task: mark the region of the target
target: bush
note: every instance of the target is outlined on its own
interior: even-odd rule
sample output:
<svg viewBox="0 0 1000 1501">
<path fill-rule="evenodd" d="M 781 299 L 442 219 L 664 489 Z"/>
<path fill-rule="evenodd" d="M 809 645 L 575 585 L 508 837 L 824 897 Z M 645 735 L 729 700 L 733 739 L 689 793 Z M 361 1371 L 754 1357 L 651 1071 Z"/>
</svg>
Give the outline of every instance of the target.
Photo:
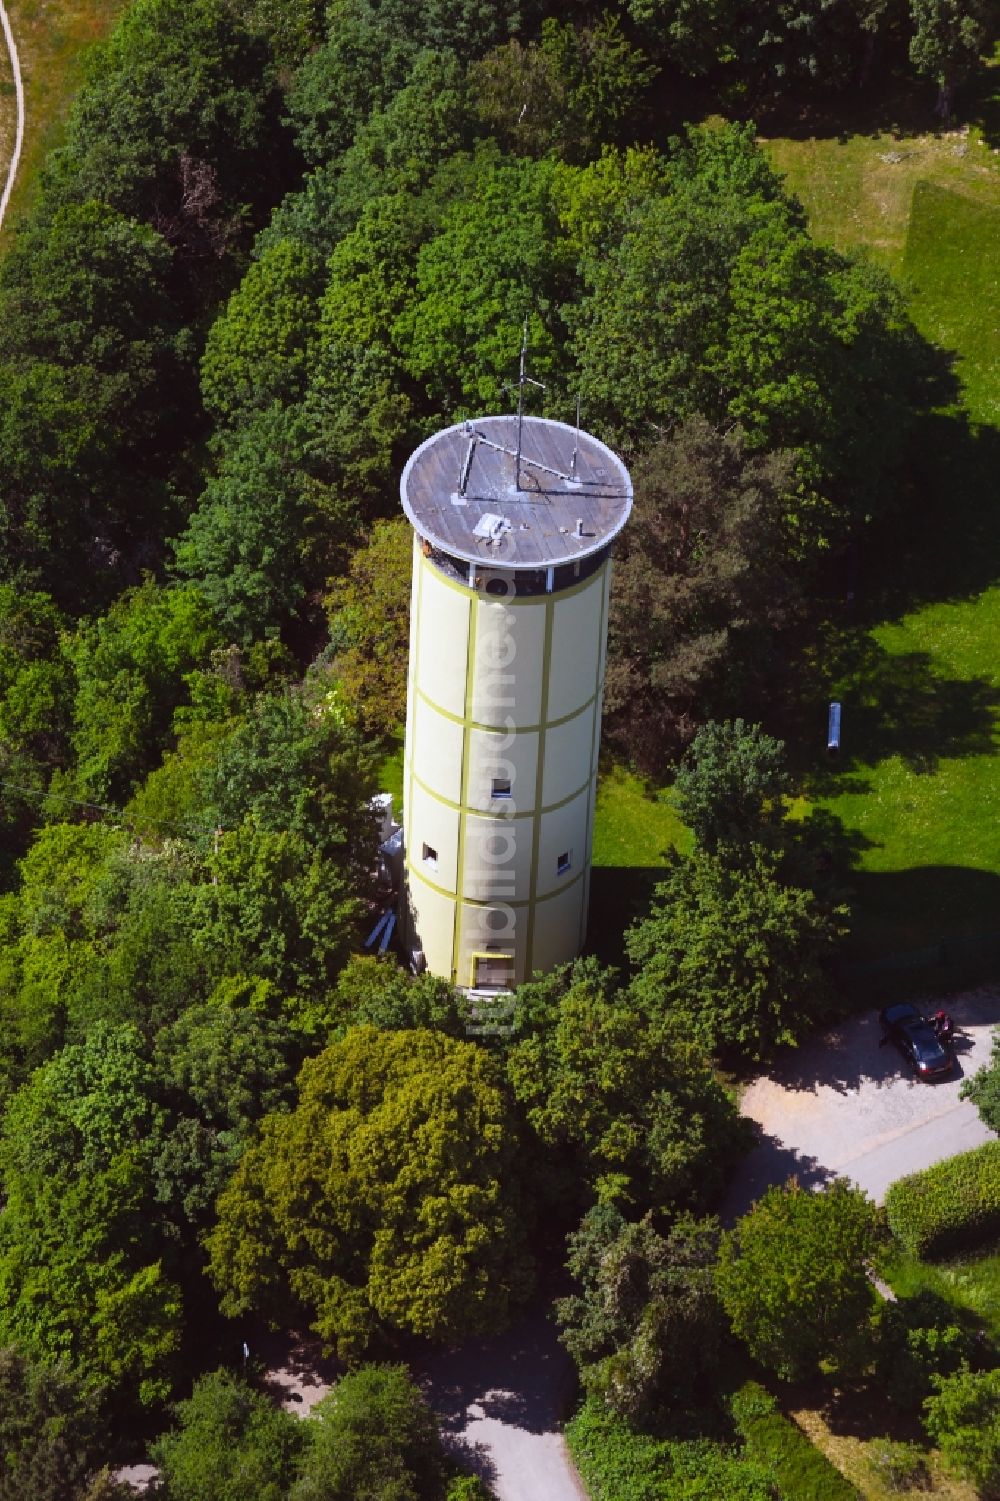
<svg viewBox="0 0 1000 1501">
<path fill-rule="evenodd" d="M 588 1401 L 566 1429 L 569 1447 L 592 1501 L 703 1501 L 707 1497 L 723 1498 L 727 1501 L 772 1501 L 774 1489 L 766 1466 L 728 1452 L 718 1444 L 704 1439 L 662 1440 L 634 1432 L 592 1400 Z M 840 1496 L 830 1492 L 831 1501 L 840 1501 Z"/>
<path fill-rule="evenodd" d="M 953 1473 L 972 1482 L 985 1501 L 996 1501 L 1000 1496 L 1000 1369 L 976 1373 L 965 1369 L 949 1377 L 935 1379 L 936 1393 L 925 1402 L 925 1426 L 931 1438 L 939 1447 L 947 1468 Z"/>
<path fill-rule="evenodd" d="M 923 1401 L 933 1391 L 933 1377 L 953 1375 L 965 1364 L 975 1364 L 977 1352 L 975 1338 L 957 1323 L 955 1309 L 943 1299 L 928 1291 L 886 1303 L 881 1311 L 875 1357 L 876 1382 L 897 1412 L 918 1411 Z"/>
<path fill-rule="evenodd" d="M 903 1247 L 918 1257 L 938 1257 L 963 1249 L 972 1248 L 1000 1234 L 1000 1141 L 994 1141 L 899 1180 L 889 1188 L 884 1202 L 890 1230 Z"/>
<path fill-rule="evenodd" d="M 888 1490 L 893 1493 L 927 1488 L 930 1479 L 925 1456 L 916 1444 L 893 1441 L 887 1438 L 873 1441 L 868 1447 L 868 1461 L 873 1475 Z"/>
<path fill-rule="evenodd" d="M 733 1420 L 745 1443 L 748 1456 L 772 1471 L 782 1501 L 858 1501 L 859 1492 L 830 1462 L 791 1421 L 778 1412 L 776 1402 L 764 1388 L 752 1381 L 746 1383 L 734 1395 L 731 1402 Z"/>
</svg>

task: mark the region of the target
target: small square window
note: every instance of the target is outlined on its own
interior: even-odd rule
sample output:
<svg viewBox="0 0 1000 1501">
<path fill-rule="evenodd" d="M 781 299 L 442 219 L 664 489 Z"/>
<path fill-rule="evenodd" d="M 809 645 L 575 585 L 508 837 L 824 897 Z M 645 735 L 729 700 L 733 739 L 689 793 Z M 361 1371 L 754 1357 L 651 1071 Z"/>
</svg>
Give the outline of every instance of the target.
<svg viewBox="0 0 1000 1501">
<path fill-rule="evenodd" d="M 492 783 L 491 796 L 494 798 L 510 798 L 512 794 L 512 784 L 510 778 L 493 778 Z"/>
<path fill-rule="evenodd" d="M 438 865 L 438 855 L 437 850 L 425 842 L 422 847 L 422 856 L 423 862 L 431 868 L 436 869 Z"/>
<path fill-rule="evenodd" d="M 572 851 L 567 851 L 558 855 L 557 860 L 557 875 L 562 875 L 570 870 L 572 863 Z"/>
</svg>

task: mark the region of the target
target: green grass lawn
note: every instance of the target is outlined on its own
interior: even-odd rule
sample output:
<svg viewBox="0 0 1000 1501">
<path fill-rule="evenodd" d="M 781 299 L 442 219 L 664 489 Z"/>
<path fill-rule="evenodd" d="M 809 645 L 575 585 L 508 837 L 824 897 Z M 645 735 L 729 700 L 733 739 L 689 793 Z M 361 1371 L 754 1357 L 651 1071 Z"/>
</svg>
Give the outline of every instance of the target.
<svg viewBox="0 0 1000 1501">
<path fill-rule="evenodd" d="M 962 383 L 964 406 L 976 421 L 1000 426 L 1000 190 L 997 203 L 972 198 L 930 181 L 918 181 L 914 190 L 902 272 L 915 322 L 936 343 L 959 354 L 956 369 Z"/>
<path fill-rule="evenodd" d="M 861 959 L 932 945 L 952 938 L 1000 931 L 1000 630 L 1000 587 L 966 601 L 928 605 L 897 622 L 876 627 L 869 637 L 880 653 L 866 660 L 861 671 L 832 685 L 844 704 L 844 744 L 851 757 L 829 793 L 818 800 L 861 840 L 854 956 Z"/>
<path fill-rule="evenodd" d="M 915 322 L 925 337 L 954 354 L 968 428 L 960 414 L 931 419 L 915 441 L 915 470 L 925 491 L 920 519 L 862 561 L 870 586 L 888 586 L 885 618 L 868 630 L 838 625 L 827 640 L 828 660 L 818 664 L 832 695 L 843 699 L 845 758 L 841 770 L 812 778 L 813 799 L 837 815 L 859 847 L 852 952 L 856 959 L 927 947 L 946 939 L 1000 931 L 1000 562 L 998 467 L 1000 411 L 1000 159 L 992 148 L 994 135 L 979 128 L 974 122 L 942 133 L 914 127 L 912 117 L 867 124 L 852 135 L 767 140 L 767 151 L 805 207 L 814 234 L 844 250 L 862 249 L 893 272 L 906 288 Z M 1000 64 L 985 73 L 979 100 L 995 107 Z"/>
<path fill-rule="evenodd" d="M 935 1293 L 959 1309 L 968 1312 L 984 1325 L 991 1339 L 1000 1344 L 1000 1250 L 995 1249 L 987 1254 L 960 1258 L 936 1264 L 922 1261 L 907 1253 L 896 1252 L 886 1264 L 883 1275 L 898 1296 L 907 1297 L 922 1291 Z"/>
<path fill-rule="evenodd" d="M 9 222 L 14 224 L 37 187 L 39 170 L 47 152 L 58 143 L 68 109 L 82 81 L 84 60 L 88 47 L 108 34 L 129 0 L 61 0 L 57 7 L 45 0 L 8 0 L 7 8 L 18 51 L 25 91 L 25 137 L 16 183 L 9 210 Z M 0 150 L 10 151 L 13 141 L 14 96 L 5 91 L 0 103 Z M 1 47 L 0 79 L 9 82 L 10 70 L 5 47 Z M 0 163 L 0 173 L 6 178 L 8 155 Z"/>
</svg>

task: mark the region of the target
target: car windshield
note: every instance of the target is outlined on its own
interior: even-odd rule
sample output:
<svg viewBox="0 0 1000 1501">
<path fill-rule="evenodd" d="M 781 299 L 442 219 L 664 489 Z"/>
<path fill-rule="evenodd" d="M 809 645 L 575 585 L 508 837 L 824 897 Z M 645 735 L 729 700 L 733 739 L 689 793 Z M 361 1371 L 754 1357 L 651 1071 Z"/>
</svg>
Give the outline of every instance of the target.
<svg viewBox="0 0 1000 1501">
<path fill-rule="evenodd" d="M 913 1044 L 915 1055 L 919 1061 L 930 1063 L 939 1063 L 947 1060 L 948 1055 L 931 1027 L 925 1021 L 907 1025 L 905 1029 Z"/>
</svg>

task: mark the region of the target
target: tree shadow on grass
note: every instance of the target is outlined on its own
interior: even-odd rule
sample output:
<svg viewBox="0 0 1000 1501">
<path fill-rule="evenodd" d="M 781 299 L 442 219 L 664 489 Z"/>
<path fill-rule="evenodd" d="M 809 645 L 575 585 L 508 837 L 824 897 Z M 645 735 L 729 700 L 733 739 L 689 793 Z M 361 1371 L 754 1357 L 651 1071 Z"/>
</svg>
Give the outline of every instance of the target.
<svg viewBox="0 0 1000 1501">
<path fill-rule="evenodd" d="M 1000 507 L 997 503 L 997 476 L 1000 471 L 1000 429 L 971 421 L 965 411 L 955 408 L 923 412 L 912 432 L 900 484 L 901 503 L 867 533 L 857 551 L 854 584 L 856 618 L 859 624 L 872 624 L 900 616 L 926 603 L 967 599 L 1000 580 Z"/>
<path fill-rule="evenodd" d="M 808 796 L 830 796 L 846 790 L 857 793 L 871 790 L 862 770 L 897 755 L 913 773 L 933 774 L 943 759 L 996 754 L 1000 688 L 984 677 L 952 678 L 939 673 L 928 651 L 890 652 L 863 627 L 826 629 L 815 648 L 815 664 L 807 696 L 797 702 L 782 727 Z M 828 705 L 833 699 L 841 703 L 841 738 L 837 756 L 825 755 Z"/>
<path fill-rule="evenodd" d="M 590 898 L 586 952 L 594 954 L 605 964 L 618 968 L 626 967 L 625 935 L 632 922 L 645 916 L 648 911 L 656 885 L 665 878 L 665 867 L 652 865 L 629 867 L 594 867 L 591 873 Z"/>
</svg>

